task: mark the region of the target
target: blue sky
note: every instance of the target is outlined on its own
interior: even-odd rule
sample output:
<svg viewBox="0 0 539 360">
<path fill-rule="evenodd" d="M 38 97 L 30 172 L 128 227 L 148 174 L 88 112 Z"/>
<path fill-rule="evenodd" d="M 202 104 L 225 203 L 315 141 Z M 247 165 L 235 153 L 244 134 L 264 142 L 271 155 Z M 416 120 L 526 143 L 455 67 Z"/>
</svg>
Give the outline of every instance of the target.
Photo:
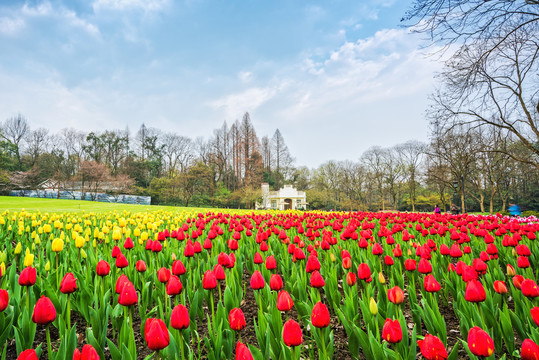
<svg viewBox="0 0 539 360">
<path fill-rule="evenodd" d="M 133 133 L 143 124 L 192 137 L 208 136 L 226 120 L 230 124 L 248 111 L 259 136 L 270 135 L 279 127 L 298 165 L 316 166 L 328 160 L 357 160 L 364 150 L 374 145 L 390 146 L 413 139 L 427 140 L 428 126 L 423 114 L 429 102 L 427 98 L 435 84 L 433 77 L 440 67 L 435 58 L 426 58 L 422 40 L 399 24 L 411 1 L 391 0 L 335 1 L 233 0 L 33 0 L 29 1 L 1 0 L 0 6 L 0 121 L 21 112 L 28 118 L 33 128 L 46 127 L 54 132 L 66 127 L 91 130 L 124 129 L 127 125 Z"/>
</svg>

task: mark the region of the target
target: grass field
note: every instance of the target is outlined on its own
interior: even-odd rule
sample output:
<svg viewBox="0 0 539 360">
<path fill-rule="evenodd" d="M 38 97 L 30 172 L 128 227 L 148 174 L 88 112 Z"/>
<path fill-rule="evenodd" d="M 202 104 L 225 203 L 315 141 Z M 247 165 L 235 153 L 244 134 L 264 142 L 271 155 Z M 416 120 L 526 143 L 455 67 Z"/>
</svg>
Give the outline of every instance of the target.
<svg viewBox="0 0 539 360">
<path fill-rule="evenodd" d="M 27 211 L 56 212 L 107 212 L 116 210 L 121 211 L 125 210 L 137 212 L 163 210 L 181 210 L 186 208 L 167 206 L 116 204 L 90 201 L 70 200 L 32 198 L 18 197 L 0 196 L 0 213 L 5 210 L 16 211 L 23 209 Z M 196 208 L 188 208 L 192 211 Z"/>
</svg>

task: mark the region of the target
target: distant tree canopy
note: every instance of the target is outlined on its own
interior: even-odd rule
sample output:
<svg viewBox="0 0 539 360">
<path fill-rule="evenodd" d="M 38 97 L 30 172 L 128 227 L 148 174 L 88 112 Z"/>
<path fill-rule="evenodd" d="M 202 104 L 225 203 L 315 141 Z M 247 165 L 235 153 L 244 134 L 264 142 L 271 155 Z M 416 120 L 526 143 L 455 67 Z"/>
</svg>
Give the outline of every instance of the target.
<svg viewBox="0 0 539 360">
<path fill-rule="evenodd" d="M 131 193 L 152 196 L 153 203 L 192 206 L 252 208 L 261 197 L 260 182 L 268 182 L 274 190 L 290 183 L 306 193 L 309 209 L 362 210 L 432 210 L 436 204 L 446 211 L 453 202 L 463 210 L 493 212 L 505 209 L 510 202 L 519 203 L 524 209 L 539 210 L 539 178 L 537 169 L 529 164 L 536 156 L 520 139 L 508 137 L 500 130 L 462 125 L 447 127 L 435 124 L 428 144 L 412 140 L 389 148 L 371 147 L 357 160 L 327 161 L 313 169 L 296 165 L 279 128 L 270 136 L 258 137 L 248 112 L 230 126 L 226 122 L 207 139 L 195 139 L 142 125 L 133 137 L 128 130 L 107 130 L 88 133 L 74 129 L 65 129 L 54 135 L 43 129 L 32 130 L 27 121 L 20 132 L 11 129 L 23 115 L 1 124 L 0 131 L 3 135 L 0 141 L 0 192 L 12 189 L 34 189 L 47 178 L 64 188 L 72 188 L 75 183 L 85 192 Z M 12 136 L 24 132 L 24 137 Z"/>
</svg>

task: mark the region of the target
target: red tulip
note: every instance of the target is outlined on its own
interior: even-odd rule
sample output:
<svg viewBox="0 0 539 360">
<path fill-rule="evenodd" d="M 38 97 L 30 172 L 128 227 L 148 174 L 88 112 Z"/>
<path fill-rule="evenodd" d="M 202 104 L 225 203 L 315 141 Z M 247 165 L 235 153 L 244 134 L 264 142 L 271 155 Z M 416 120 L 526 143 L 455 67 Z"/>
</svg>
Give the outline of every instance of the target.
<svg viewBox="0 0 539 360">
<path fill-rule="evenodd" d="M 121 253 L 121 251 L 119 247 L 118 246 L 114 246 L 112 250 L 112 253 L 111 254 L 112 258 L 116 259 Z"/>
<path fill-rule="evenodd" d="M 271 256 L 267 257 L 266 260 L 265 265 L 267 270 L 272 270 L 276 269 L 277 265 L 275 258 L 272 254 Z"/>
<path fill-rule="evenodd" d="M 525 339 L 522 344 L 521 353 L 521 359 L 526 360 L 539 360 L 539 345 L 538 345 L 530 339 Z"/>
<path fill-rule="evenodd" d="M 519 256 L 517 259 L 517 266 L 520 268 L 529 268 L 530 266 L 530 264 L 528 258 L 524 256 Z"/>
<path fill-rule="evenodd" d="M 504 294 L 508 292 L 508 290 L 506 286 L 504 281 L 496 280 L 498 281 L 494 281 L 493 286 L 494 290 L 498 293 L 500 294 Z"/>
<path fill-rule="evenodd" d="M 292 308 L 294 304 L 292 299 L 287 291 L 283 290 L 284 291 L 279 292 L 277 300 L 277 307 L 279 311 L 288 311 Z"/>
<path fill-rule="evenodd" d="M 147 343 L 149 349 L 154 351 L 158 351 L 165 348 L 169 345 L 169 335 L 168 330 L 165 324 L 161 319 L 150 318 L 146 320 L 145 327 L 145 339 Z"/>
<path fill-rule="evenodd" d="M 325 282 L 322 276 L 319 272 L 320 271 L 315 270 L 311 275 L 310 282 L 311 287 L 317 288 L 321 288 L 325 286 Z"/>
<path fill-rule="evenodd" d="M 244 344 L 240 342 L 238 342 L 236 348 L 236 355 L 235 359 L 238 360 L 253 360 L 253 357 L 248 347 Z"/>
<path fill-rule="evenodd" d="M 387 294 L 388 298 L 389 301 L 395 304 L 400 304 L 404 302 L 404 295 L 403 290 L 398 286 L 396 286 L 392 288 L 387 290 Z"/>
<path fill-rule="evenodd" d="M 367 282 L 368 282 L 372 281 L 371 272 L 370 268 L 369 268 L 368 264 L 364 263 L 363 263 L 358 266 L 358 279 L 360 280 L 364 280 Z"/>
<path fill-rule="evenodd" d="M 349 257 L 344 257 L 342 260 L 342 267 L 345 269 L 350 269 L 352 264 L 351 262 L 351 258 Z"/>
<path fill-rule="evenodd" d="M 534 298 L 539 296 L 539 290 L 538 286 L 534 280 L 530 279 L 526 279 L 522 282 L 521 286 L 521 290 L 523 295 L 530 298 Z"/>
<path fill-rule="evenodd" d="M 177 260 L 173 262 L 172 269 L 172 273 L 177 276 L 179 276 L 185 274 L 186 270 L 185 266 L 184 265 L 181 260 Z"/>
<path fill-rule="evenodd" d="M 115 292 L 119 295 L 121 291 L 125 282 L 129 282 L 129 281 L 128 277 L 124 274 L 123 274 L 117 279 L 115 287 Z"/>
<path fill-rule="evenodd" d="M 17 360 L 39 360 L 36 353 L 34 349 L 29 349 L 20 353 L 18 357 L 17 356 Z"/>
<path fill-rule="evenodd" d="M 328 326 L 329 326 L 330 320 L 330 315 L 327 306 L 321 302 L 318 302 L 313 308 L 311 316 L 311 321 L 313 326 L 319 328 L 324 328 Z"/>
<path fill-rule="evenodd" d="M 310 255 L 307 260 L 306 267 L 306 271 L 307 273 L 311 273 L 314 271 L 319 271 L 321 267 L 321 265 L 317 257 L 312 255 Z"/>
<path fill-rule="evenodd" d="M 432 273 L 433 269 L 431 263 L 427 260 L 423 258 L 420 259 L 417 269 L 419 273 L 423 274 L 427 274 Z"/>
<path fill-rule="evenodd" d="M 386 319 L 386 320 L 383 327 L 382 336 L 383 339 L 390 343 L 397 343 L 401 341 L 402 339 L 403 334 L 402 333 L 402 329 L 399 321 L 397 318 L 396 320 Z"/>
<path fill-rule="evenodd" d="M 494 343 L 492 339 L 487 332 L 476 326 L 470 329 L 467 340 L 469 348 L 472 353 L 477 356 L 484 357 L 490 357 L 494 352 Z"/>
<path fill-rule="evenodd" d="M 405 260 L 405 269 L 408 271 L 412 271 L 416 270 L 416 261 L 412 259 L 409 259 Z"/>
<path fill-rule="evenodd" d="M 136 264 L 136 269 L 137 271 L 142 273 L 146 271 L 147 269 L 146 263 L 142 260 L 138 260 Z"/>
<path fill-rule="evenodd" d="M 3 312 L 7 307 L 9 303 L 9 295 L 6 289 L 0 289 L 0 312 Z"/>
<path fill-rule="evenodd" d="M 436 292 L 440 291 L 441 287 L 441 286 L 431 273 L 424 278 L 424 289 L 428 292 Z"/>
<path fill-rule="evenodd" d="M 171 276 L 171 273 L 169 269 L 163 267 L 159 269 L 157 273 L 158 279 L 159 282 L 163 283 L 167 283 L 169 280 Z"/>
<path fill-rule="evenodd" d="M 262 264 L 264 262 L 260 253 L 256 252 L 258 253 L 255 253 L 253 261 L 256 264 Z"/>
<path fill-rule="evenodd" d="M 123 282 L 123 285 L 119 294 L 118 301 L 119 304 L 123 306 L 130 306 L 135 305 L 138 301 L 138 296 L 135 289 L 134 285 L 128 280 Z"/>
<path fill-rule="evenodd" d="M 101 260 L 97 263 L 96 270 L 97 275 L 103 277 L 108 275 L 110 271 L 110 267 L 109 263 L 104 260 Z"/>
<path fill-rule="evenodd" d="M 356 282 L 356 277 L 355 273 L 348 272 L 346 280 L 348 286 L 354 286 Z"/>
<path fill-rule="evenodd" d="M 176 305 L 178 306 L 175 306 L 171 314 L 170 324 L 172 328 L 180 330 L 185 329 L 189 327 L 190 321 L 189 314 L 187 309 L 184 305 L 180 304 Z"/>
<path fill-rule="evenodd" d="M 283 282 L 281 276 L 277 274 L 272 274 L 270 280 L 270 286 L 271 290 L 275 291 L 279 291 L 280 290 L 283 288 Z"/>
<path fill-rule="evenodd" d="M 533 307 L 531 310 L 531 315 L 532 319 L 537 326 L 539 326 L 539 307 Z"/>
<path fill-rule="evenodd" d="M 19 277 L 19 285 L 22 286 L 32 286 L 35 284 L 36 280 L 36 269 L 32 267 L 27 267 L 22 270 L 22 271 Z"/>
<path fill-rule="evenodd" d="M 60 287 L 60 291 L 65 294 L 69 294 L 74 292 L 77 288 L 77 284 L 73 274 L 71 273 L 67 273 L 61 282 Z"/>
<path fill-rule="evenodd" d="M 295 320 L 291 319 L 284 324 L 283 331 L 283 340 L 286 345 L 290 347 L 299 346 L 303 342 L 303 338 L 301 329 L 299 324 Z"/>
<path fill-rule="evenodd" d="M 482 284 L 479 280 L 470 280 L 466 285 L 465 296 L 465 300 L 471 302 L 481 302 L 485 301 L 486 297 L 486 293 L 484 288 Z"/>
<path fill-rule="evenodd" d="M 239 331 L 243 329 L 246 325 L 244 314 L 240 308 L 235 308 L 230 311 L 229 316 L 229 323 L 232 330 Z"/>
<path fill-rule="evenodd" d="M 133 248 L 134 246 L 134 244 L 131 238 L 129 236 L 124 243 L 124 249 L 127 249 L 128 250 Z"/>
<path fill-rule="evenodd" d="M 417 343 L 423 356 L 427 360 L 443 360 L 448 358 L 448 354 L 442 341 L 438 337 L 428 334 L 426 334 L 424 340 L 418 340 Z"/>
<path fill-rule="evenodd" d="M 49 298 L 42 295 L 40 299 L 36 302 L 33 313 L 32 317 L 32 321 L 37 324 L 47 324 L 55 320 L 56 316 L 56 311 L 54 306 L 52 302 Z"/>
<path fill-rule="evenodd" d="M 220 264 L 216 264 L 213 270 L 214 273 L 217 280 L 220 281 L 224 280 L 226 279 L 226 275 L 224 270 L 222 266 Z"/>
<path fill-rule="evenodd" d="M 522 282 L 525 280 L 523 276 L 521 275 L 515 275 L 513 279 L 513 283 L 516 288 L 520 290 L 521 288 Z"/>
<path fill-rule="evenodd" d="M 260 271 L 256 270 L 252 275 L 250 282 L 250 284 L 253 290 L 259 290 L 264 288 L 265 286 L 265 281 Z"/>
<path fill-rule="evenodd" d="M 203 288 L 207 290 L 211 290 L 216 288 L 217 286 L 217 280 L 213 271 L 212 270 L 208 270 L 204 273 L 203 280 Z"/>
<path fill-rule="evenodd" d="M 85 344 L 87 345 L 84 345 L 81 352 L 80 353 L 78 349 L 75 349 L 75 352 L 73 356 L 73 360 L 100 360 L 99 356 L 97 352 L 93 346 L 89 344 Z"/>
<path fill-rule="evenodd" d="M 183 288 L 182 284 L 180 280 L 176 275 L 172 275 L 167 283 L 166 287 L 166 291 L 169 296 L 173 296 L 178 295 L 180 294 Z"/>
</svg>

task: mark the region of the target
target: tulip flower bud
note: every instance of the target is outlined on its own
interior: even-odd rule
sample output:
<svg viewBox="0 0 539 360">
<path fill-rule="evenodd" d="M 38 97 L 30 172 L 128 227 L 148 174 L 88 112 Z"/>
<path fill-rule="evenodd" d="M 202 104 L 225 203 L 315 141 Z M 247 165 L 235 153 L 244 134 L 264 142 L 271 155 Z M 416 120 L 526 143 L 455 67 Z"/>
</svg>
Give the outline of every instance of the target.
<svg viewBox="0 0 539 360">
<path fill-rule="evenodd" d="M 22 249 L 22 244 L 19 242 L 18 242 L 14 250 L 14 254 L 17 255 L 21 253 Z"/>
<path fill-rule="evenodd" d="M 378 314 L 378 311 L 377 304 L 373 297 L 371 297 L 370 300 L 369 305 L 369 309 L 372 315 L 374 315 L 374 316 Z"/>
<path fill-rule="evenodd" d="M 45 271 L 47 271 L 47 273 L 50 269 L 50 261 L 46 261 L 48 262 L 45 264 Z"/>
<path fill-rule="evenodd" d="M 381 284 L 385 284 L 386 280 L 385 282 L 385 278 L 382 272 L 379 272 L 378 279 L 380 283 Z"/>
</svg>

